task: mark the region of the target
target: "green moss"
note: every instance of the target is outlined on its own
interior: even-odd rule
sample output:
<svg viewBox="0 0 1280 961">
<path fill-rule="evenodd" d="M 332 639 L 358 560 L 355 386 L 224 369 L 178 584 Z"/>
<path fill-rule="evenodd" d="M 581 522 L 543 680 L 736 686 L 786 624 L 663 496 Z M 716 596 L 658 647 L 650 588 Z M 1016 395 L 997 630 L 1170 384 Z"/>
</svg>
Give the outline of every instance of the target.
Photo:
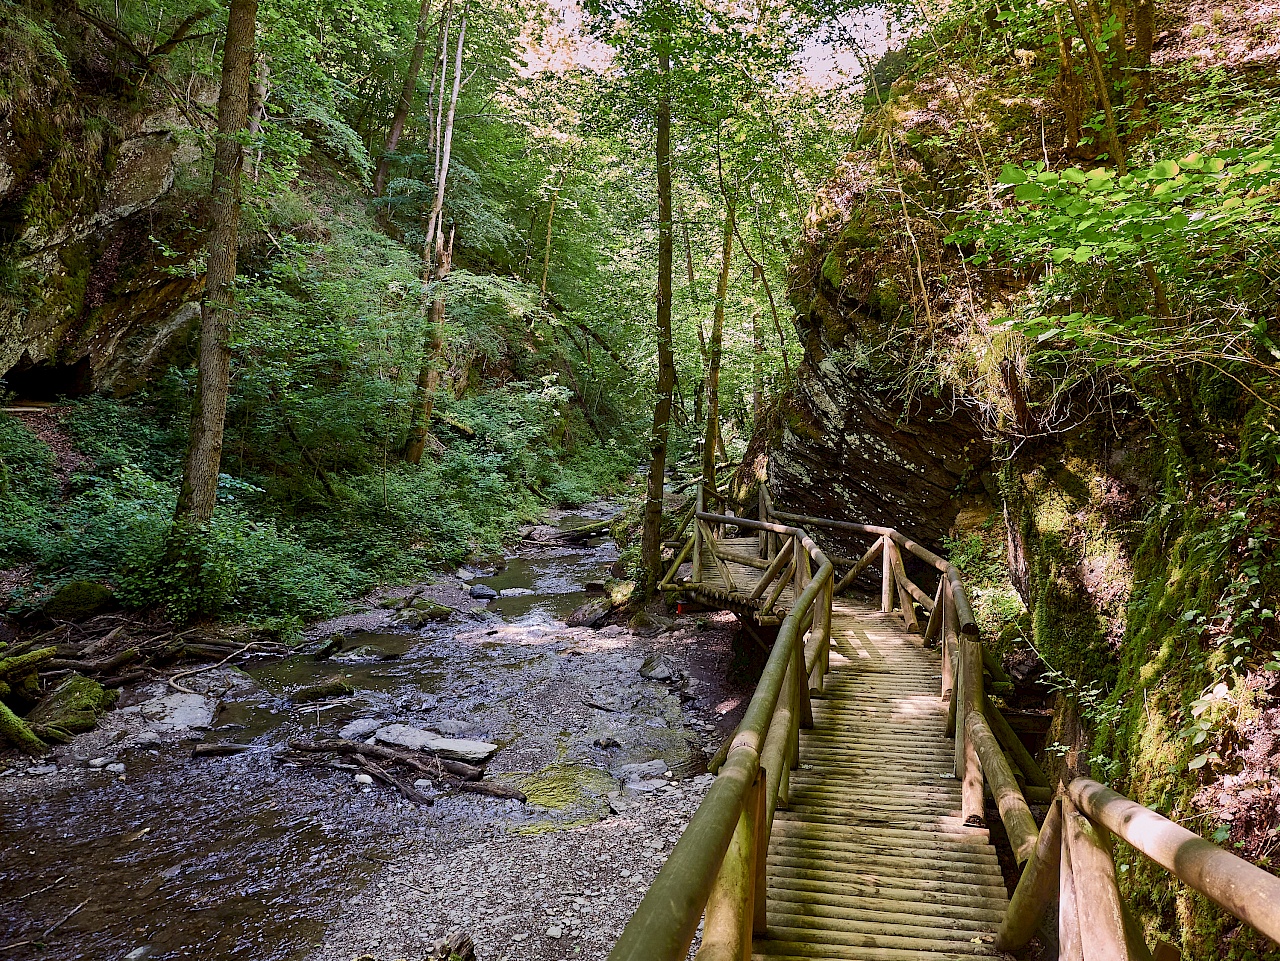
<svg viewBox="0 0 1280 961">
<path fill-rule="evenodd" d="M 584 765 L 556 763 L 548 766 L 534 774 L 519 778 L 521 790 L 525 793 L 529 803 L 557 811 L 581 805 L 601 796 L 616 788 L 615 780 L 606 772 L 600 769 Z"/>
<path fill-rule="evenodd" d="M 100 717 L 116 702 L 118 691 L 104 689 L 98 682 L 83 676 L 73 674 L 65 680 L 29 714 L 27 720 L 34 732 L 46 741 L 66 742 L 75 734 L 92 729 Z"/>
<path fill-rule="evenodd" d="M 57 620 L 80 621 L 87 619 L 114 603 L 114 595 L 110 588 L 92 581 L 71 581 L 59 587 L 44 605 L 43 610 L 46 615 Z"/>
<path fill-rule="evenodd" d="M 840 289 L 846 275 L 846 271 L 843 261 L 838 252 L 831 252 L 823 261 L 821 272 L 824 279 L 835 288 Z"/>
</svg>

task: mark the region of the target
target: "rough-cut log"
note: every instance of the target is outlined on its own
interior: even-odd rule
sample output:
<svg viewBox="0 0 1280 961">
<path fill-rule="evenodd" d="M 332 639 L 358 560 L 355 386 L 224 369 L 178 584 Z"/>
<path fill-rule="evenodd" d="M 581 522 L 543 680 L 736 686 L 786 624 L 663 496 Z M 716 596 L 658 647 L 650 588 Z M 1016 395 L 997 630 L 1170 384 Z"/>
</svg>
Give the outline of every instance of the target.
<svg viewBox="0 0 1280 961">
<path fill-rule="evenodd" d="M 1088 816 L 1114 833 L 1186 884 L 1274 940 L 1280 939 L 1280 879 L 1183 828 L 1153 811 L 1088 778 L 1077 778 L 1067 787 L 1070 797 Z"/>
<path fill-rule="evenodd" d="M 52 658 L 47 665 L 50 670 L 67 669 L 86 674 L 108 673 L 140 657 L 140 650 L 136 647 L 131 647 L 109 657 L 89 660 Z"/>
<path fill-rule="evenodd" d="M 45 753 L 48 749 L 47 745 L 35 734 L 27 723 L 13 713 L 7 706 L 0 702 L 0 739 L 9 744 L 31 755 L 40 755 Z"/>
<path fill-rule="evenodd" d="M 1007 952 L 1014 952 L 1026 945 L 1035 933 L 1049 905 L 1059 891 L 1059 869 L 1062 842 L 1060 804 L 1055 802 L 1051 806 L 1037 837 L 1035 850 L 1020 879 L 997 937 L 997 948 Z"/>
<path fill-rule="evenodd" d="M 982 771 L 997 805 L 1015 857 L 1020 865 L 1033 856 L 1038 832 L 1036 823 L 1020 790 L 1003 752 L 981 713 L 973 712 L 967 716 L 965 732 L 972 741 L 980 762 Z"/>
<path fill-rule="evenodd" d="M 1085 961 L 1130 961 L 1122 904 L 1117 885 L 1114 865 L 1110 853 L 1096 829 L 1069 799 L 1064 797 L 1062 801 L 1063 830 L 1072 866 L 1078 917 Z"/>
<path fill-rule="evenodd" d="M 8 680 L 22 676 L 36 670 L 45 662 L 54 659 L 57 650 L 54 646 L 41 649 L 10 657 L 0 660 L 0 680 Z"/>
</svg>

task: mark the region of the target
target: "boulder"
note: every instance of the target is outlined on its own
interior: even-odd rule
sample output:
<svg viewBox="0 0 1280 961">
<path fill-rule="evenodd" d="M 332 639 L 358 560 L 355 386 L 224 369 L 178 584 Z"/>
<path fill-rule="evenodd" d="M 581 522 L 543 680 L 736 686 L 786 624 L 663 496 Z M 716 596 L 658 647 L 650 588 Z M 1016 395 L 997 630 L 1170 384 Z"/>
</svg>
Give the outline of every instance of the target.
<svg viewBox="0 0 1280 961">
<path fill-rule="evenodd" d="M 499 596 L 497 591 L 492 588 L 482 584 L 471 585 L 469 593 L 473 599 L 490 600 Z"/>
<path fill-rule="evenodd" d="M 599 598 L 587 602 L 570 614 L 565 623 L 572 627 L 597 627 L 605 621 L 612 610 L 612 606 L 606 598 Z"/>
<path fill-rule="evenodd" d="M 430 623 L 436 623 L 446 621 L 453 615 L 453 609 L 426 598 L 418 598 L 411 601 L 403 608 L 393 615 L 392 622 L 398 625 L 413 628 L 418 628 Z"/>
<path fill-rule="evenodd" d="M 43 613 L 56 620 L 82 621 L 100 612 L 114 603 L 114 594 L 108 587 L 91 581 L 71 581 L 60 586 L 43 605 Z"/>
<path fill-rule="evenodd" d="M 443 758 L 471 763 L 481 763 L 488 760 L 499 748 L 496 744 L 474 740 L 446 738 L 428 731 L 401 724 L 394 724 L 379 729 L 374 735 L 378 741 L 414 750 L 420 750 L 435 754 Z"/>
<path fill-rule="evenodd" d="M 75 734 L 93 729 L 100 717 L 116 702 L 118 691 L 104 689 L 98 682 L 83 676 L 74 674 L 64 680 L 31 711 L 26 720 L 33 731 L 45 741 L 66 742 Z"/>
<path fill-rule="evenodd" d="M 376 718 L 363 718 L 353 720 L 344 726 L 339 732 L 339 736 L 344 739 L 353 740 L 365 737 L 377 730 L 385 722 Z"/>
<path fill-rule="evenodd" d="M 639 672 L 644 678 L 665 683 L 677 679 L 681 672 L 670 658 L 662 654 L 655 654 L 647 658 L 642 665 Z"/>
<path fill-rule="evenodd" d="M 336 678 L 321 682 L 303 687 L 294 692 L 291 696 L 292 701 L 299 704 L 325 700 L 353 695 L 356 691 L 351 685 L 341 678 Z"/>
<path fill-rule="evenodd" d="M 193 728 L 207 728 L 211 725 L 216 707 L 216 701 L 203 695 L 180 692 L 154 698 L 135 706 L 121 709 L 121 713 L 138 713 L 145 719 L 152 730 L 159 732 Z"/>
<path fill-rule="evenodd" d="M 660 758 L 646 762 L 634 763 L 620 766 L 612 773 L 625 783 L 636 782 L 663 776 L 668 769 L 668 763 L 664 760 Z"/>
</svg>

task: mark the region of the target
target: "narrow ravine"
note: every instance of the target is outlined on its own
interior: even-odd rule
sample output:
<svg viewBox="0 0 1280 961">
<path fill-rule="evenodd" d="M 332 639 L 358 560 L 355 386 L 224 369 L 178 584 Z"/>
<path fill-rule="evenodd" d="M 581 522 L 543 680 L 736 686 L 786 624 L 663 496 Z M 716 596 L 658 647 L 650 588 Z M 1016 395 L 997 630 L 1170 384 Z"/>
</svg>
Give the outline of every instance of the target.
<svg viewBox="0 0 1280 961">
<path fill-rule="evenodd" d="M 643 634 L 616 623 L 595 629 L 565 627 L 564 618 L 589 598 L 586 587 L 607 577 L 618 550 L 609 538 L 579 545 L 527 539 L 496 569 L 477 568 L 373 599 L 366 609 L 313 628 L 299 654 L 202 672 L 180 682 L 199 693 L 176 692 L 162 680 L 130 690 L 96 730 L 0 783 L 0 882 L 9 893 L 0 912 L 8 958 L 223 958 L 279 959 L 424 956 L 434 940 L 457 928 L 472 935 L 482 958 L 600 956 L 625 921 L 706 788 L 705 760 L 737 718 L 741 693 L 725 685 L 732 660 L 730 619 L 659 621 Z M 529 803 L 421 788 L 434 803 L 416 806 L 346 763 L 306 766 L 283 752 L 290 737 L 363 737 L 389 723 L 499 744 L 485 778 L 524 791 Z M 396 599 L 416 594 L 452 609 L 449 619 L 412 630 L 394 626 Z M 307 689 L 340 679 L 356 693 L 298 704 Z M 252 744 L 236 756 L 192 758 L 195 744 Z M 591 513 L 551 517 L 567 527 L 608 514 L 610 504 Z M 488 602 L 471 597 L 474 584 L 500 593 Z"/>
</svg>

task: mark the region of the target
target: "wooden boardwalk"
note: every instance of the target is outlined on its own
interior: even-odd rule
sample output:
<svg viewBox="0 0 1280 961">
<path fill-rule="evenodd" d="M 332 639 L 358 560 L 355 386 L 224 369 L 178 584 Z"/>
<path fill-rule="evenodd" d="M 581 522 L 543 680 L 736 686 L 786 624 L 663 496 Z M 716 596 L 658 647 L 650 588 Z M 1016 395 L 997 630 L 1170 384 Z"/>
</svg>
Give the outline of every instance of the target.
<svg viewBox="0 0 1280 961">
<path fill-rule="evenodd" d="M 799 767 L 791 773 L 789 796 L 778 801 L 767 862 L 767 937 L 753 940 L 753 958 L 772 961 L 813 958 L 855 961 L 939 961 L 950 958 L 1001 955 L 991 946 L 1009 902 L 988 830 L 963 824 L 960 783 L 954 776 L 954 741 L 945 734 L 947 706 L 938 695 L 942 663 L 937 649 L 926 650 L 920 636 L 906 632 L 901 617 L 841 597 L 832 604 L 832 653 L 824 690 L 813 699 L 814 728 L 800 731 Z M 694 592 L 704 602 L 738 610 L 760 624 L 776 623 L 776 618 L 762 617 L 745 602 L 763 571 L 722 558 L 733 584 L 726 586 L 721 568 L 705 557 L 703 586 Z M 748 557 L 756 550 L 756 538 L 722 538 L 719 550 Z M 794 604 L 794 589 L 788 585 L 776 600 L 778 614 Z"/>
<path fill-rule="evenodd" d="M 753 957 L 773 961 L 803 958 L 846 959 L 853 961 L 938 961 L 947 958 L 998 955 L 991 944 L 1009 903 L 996 856 L 985 829 L 963 826 L 959 782 L 952 776 L 954 742 L 945 736 L 946 707 L 937 694 L 941 666 L 937 652 L 923 649 L 920 637 L 904 632 L 900 619 L 838 597 L 833 605 L 831 669 L 823 695 L 813 699 L 814 728 L 800 732 L 800 765 L 790 778 L 789 805 L 778 805 L 768 858 L 768 935 L 753 944 Z"/>
<path fill-rule="evenodd" d="M 705 490 L 680 531 L 692 529 L 657 586 L 677 598 L 733 611 L 769 654 L 737 730 L 709 765 L 718 775 L 609 955 L 611 961 L 685 961 L 697 937 L 696 961 L 955 961 L 1021 951 L 1033 940 L 1049 911 L 1056 911 L 1059 957 L 1142 961 L 1170 954 L 1167 944 L 1153 952 L 1127 914 L 1108 840 L 1112 834 L 1238 919 L 1280 943 L 1280 879 L 1100 783 L 1082 776 L 1055 790 L 994 699 L 1014 688 L 1002 665 L 983 646 L 959 569 L 892 528 L 776 511 L 762 486 L 758 519 L 704 511 Z M 859 557 L 830 554 L 808 533 L 812 527 L 874 540 Z M 996 811 L 1018 876 L 1012 900 L 984 820 Z M 881 575 L 878 606 L 840 596 L 877 559 Z M 926 565 L 925 587 L 907 577 L 903 552 Z M 1048 806 L 1038 817 L 1029 804 Z"/>
</svg>

